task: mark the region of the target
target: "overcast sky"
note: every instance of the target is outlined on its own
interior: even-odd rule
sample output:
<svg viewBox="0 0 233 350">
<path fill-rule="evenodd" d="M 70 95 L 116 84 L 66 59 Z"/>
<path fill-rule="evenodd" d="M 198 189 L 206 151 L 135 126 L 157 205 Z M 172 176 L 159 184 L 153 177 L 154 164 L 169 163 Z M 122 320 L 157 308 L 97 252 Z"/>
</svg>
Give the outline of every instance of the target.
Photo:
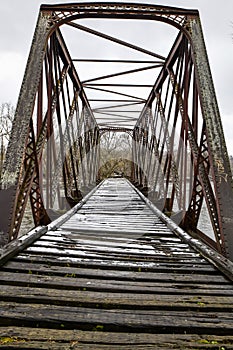
<svg viewBox="0 0 233 350">
<path fill-rule="evenodd" d="M 200 13 L 205 40 L 216 91 L 226 139 L 229 154 L 233 154 L 233 23 L 233 0 L 162 0 L 158 1 L 148 0 L 141 0 L 140 3 L 144 3 L 198 9 Z M 9 102 L 16 105 L 19 92 L 30 47 L 40 6 L 43 3 L 53 4 L 58 3 L 69 3 L 73 1 L 69 0 L 58 1 L 50 0 L 41 1 L 39 0 L 1 0 L 0 5 L 1 20 L 0 23 L 0 103 Z M 136 3 L 140 1 L 135 0 L 131 2 Z"/>
</svg>

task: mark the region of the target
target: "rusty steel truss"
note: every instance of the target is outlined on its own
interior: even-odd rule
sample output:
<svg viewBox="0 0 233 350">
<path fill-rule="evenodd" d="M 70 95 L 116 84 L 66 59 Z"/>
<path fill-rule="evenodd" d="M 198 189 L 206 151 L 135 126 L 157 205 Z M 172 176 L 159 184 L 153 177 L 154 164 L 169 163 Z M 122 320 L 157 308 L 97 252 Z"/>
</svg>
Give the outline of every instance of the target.
<svg viewBox="0 0 233 350">
<path fill-rule="evenodd" d="M 1 182 L 0 203 L 2 210 L 0 230 L 9 236 L 9 240 L 17 238 L 28 202 L 31 209 L 36 226 L 46 224 L 59 212 L 64 211 L 75 203 L 99 181 L 100 138 L 107 132 L 120 132 L 130 134 L 132 155 L 131 181 L 139 187 L 158 207 L 192 235 L 204 241 L 227 257 L 233 260 L 233 205 L 232 176 L 218 107 L 209 65 L 198 11 L 161 6 L 120 3 L 75 3 L 41 6 L 20 93 Z M 147 49 L 147 38 L 143 28 L 148 24 L 163 23 L 163 28 L 172 27 L 176 34 L 165 55 L 156 53 L 154 49 Z M 117 34 L 120 25 L 124 26 L 124 22 L 130 24 L 140 22 L 140 34 L 143 44 L 120 39 Z M 83 56 L 82 49 L 88 46 L 89 38 L 104 42 L 104 49 L 111 45 L 101 56 L 101 48 L 96 44 L 88 58 Z M 64 38 L 74 31 L 85 36 L 84 40 L 71 43 L 76 47 L 76 57 L 71 54 L 72 50 Z M 100 20 L 116 23 L 116 35 L 101 30 Z M 203 215 L 209 220 L 213 231 L 211 235 L 201 227 L 200 222 Z M 114 53 L 113 44 L 126 52 L 123 58 Z M 138 74 L 151 77 L 147 83 L 141 77 L 137 82 L 133 77 Z M 119 70 L 110 73 L 105 67 L 111 64 Z M 84 65 L 85 77 L 80 79 Z M 155 48 L 159 37 L 154 37 Z"/>
</svg>

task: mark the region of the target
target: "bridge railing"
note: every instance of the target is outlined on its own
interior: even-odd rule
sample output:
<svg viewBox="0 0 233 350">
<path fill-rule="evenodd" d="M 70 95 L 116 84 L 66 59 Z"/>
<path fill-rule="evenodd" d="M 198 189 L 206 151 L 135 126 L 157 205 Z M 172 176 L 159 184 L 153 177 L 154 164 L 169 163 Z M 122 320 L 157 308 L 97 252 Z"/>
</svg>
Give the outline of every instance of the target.
<svg viewBox="0 0 233 350">
<path fill-rule="evenodd" d="M 28 108 L 28 125 L 19 111 L 25 101 L 24 94 L 28 84 L 33 84 L 28 71 L 23 83 L 12 131 L 11 141 L 8 148 L 8 154 L 2 178 L 1 201 L 5 201 L 6 215 L 1 220 L 2 230 L 10 233 L 10 240 L 17 237 L 28 200 L 30 200 L 32 213 L 35 225 L 47 224 L 54 216 L 54 210 L 66 210 L 79 201 L 83 194 L 95 185 L 99 166 L 99 129 L 70 56 L 60 32 L 57 30 L 50 36 L 38 75 L 38 83 L 33 92 L 31 88 L 29 94 L 34 93 L 34 99 Z M 18 150 L 20 143 L 24 143 L 25 147 L 20 154 Z M 21 124 L 25 123 L 23 132 L 19 136 L 19 131 Z M 12 159 L 18 154 L 17 162 L 12 165 Z M 29 67 L 34 57 L 29 57 Z M 9 169 L 13 170 L 9 177 Z"/>
<path fill-rule="evenodd" d="M 138 121 L 134 129 L 133 163 L 134 163 L 133 181 L 141 188 L 147 191 L 149 196 L 156 205 L 186 230 L 196 237 L 200 238 L 225 255 L 229 252 L 228 242 L 230 241 L 232 214 L 228 210 L 228 200 L 232 201 L 232 178 L 228 159 L 224 150 L 224 137 L 221 129 L 212 131 L 210 122 L 214 118 L 209 109 L 205 110 L 205 99 L 209 98 L 214 101 L 214 91 L 211 96 L 203 95 L 202 76 L 204 67 L 199 67 L 195 55 L 195 45 L 184 33 L 180 32 L 169 54 Z M 210 226 L 203 229 L 200 224 L 203 211 Z M 216 155 L 216 147 L 212 138 L 214 134 L 219 140 L 218 150 L 219 156 Z M 213 89 L 210 72 L 209 73 L 208 89 Z M 219 117 L 215 112 L 215 120 L 219 121 Z"/>
</svg>

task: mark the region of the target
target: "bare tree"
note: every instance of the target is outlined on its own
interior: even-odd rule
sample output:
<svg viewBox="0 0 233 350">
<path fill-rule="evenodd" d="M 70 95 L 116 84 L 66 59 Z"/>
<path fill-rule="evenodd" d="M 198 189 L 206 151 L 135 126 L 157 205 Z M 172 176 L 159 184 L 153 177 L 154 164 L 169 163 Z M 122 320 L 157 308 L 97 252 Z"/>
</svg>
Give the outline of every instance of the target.
<svg viewBox="0 0 233 350">
<path fill-rule="evenodd" d="M 15 110 L 14 106 L 9 102 L 5 102 L 0 105 L 0 180 L 1 178 L 3 165 L 5 157 L 5 153 L 6 149 L 10 136 Z"/>
<path fill-rule="evenodd" d="M 10 134 L 11 132 L 12 124 L 14 116 L 15 110 L 14 106 L 9 102 L 0 104 L 0 137 L 4 139 L 3 140 L 6 144 L 9 140 Z"/>
<path fill-rule="evenodd" d="M 0 179 L 1 181 L 3 167 L 5 158 L 5 154 L 7 146 L 10 136 L 12 125 L 12 123 L 14 116 L 15 109 L 11 103 L 2 103 L 0 106 Z M 0 247 L 5 245 L 8 241 L 8 237 L 0 232 Z"/>
<path fill-rule="evenodd" d="M 105 178 L 113 176 L 117 174 L 128 176 L 130 175 L 131 146 L 131 142 L 129 134 L 124 133 L 106 132 L 101 138 L 100 166 L 99 173 L 100 178 Z"/>
</svg>

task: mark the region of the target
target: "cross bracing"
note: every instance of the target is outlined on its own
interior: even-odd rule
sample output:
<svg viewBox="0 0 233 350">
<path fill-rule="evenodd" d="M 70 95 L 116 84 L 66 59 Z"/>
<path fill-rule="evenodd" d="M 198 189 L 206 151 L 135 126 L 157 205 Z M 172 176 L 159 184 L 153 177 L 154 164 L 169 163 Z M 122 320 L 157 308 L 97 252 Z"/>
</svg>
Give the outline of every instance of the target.
<svg viewBox="0 0 233 350">
<path fill-rule="evenodd" d="M 148 196 L 155 204 L 188 232 L 209 244 L 225 256 L 233 258 L 232 225 L 232 179 L 227 151 L 198 11 L 160 6 L 120 3 L 72 3 L 74 4 L 42 5 L 40 11 L 20 93 L 1 183 L 0 199 L 4 214 L 1 223 L 1 230 L 9 235 L 9 241 L 17 237 L 26 207 L 29 202 L 36 226 L 48 223 L 54 213 L 72 206 L 99 181 L 100 140 L 106 132 L 128 133 L 131 143 L 131 167 L 130 180 Z M 204 210 L 212 229 L 211 235 L 203 230 L 200 223 Z M 166 40 L 160 41 L 160 30 L 167 31 Z"/>
</svg>

